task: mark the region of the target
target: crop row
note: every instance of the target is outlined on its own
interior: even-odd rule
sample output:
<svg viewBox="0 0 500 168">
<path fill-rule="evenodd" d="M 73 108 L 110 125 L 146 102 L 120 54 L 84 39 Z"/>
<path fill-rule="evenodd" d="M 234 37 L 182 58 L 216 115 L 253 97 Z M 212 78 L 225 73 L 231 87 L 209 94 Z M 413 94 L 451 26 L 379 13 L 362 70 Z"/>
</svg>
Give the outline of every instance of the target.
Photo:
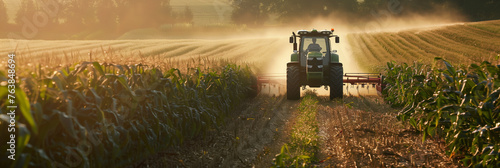
<svg viewBox="0 0 500 168">
<path fill-rule="evenodd" d="M 394 32 L 364 33 L 350 34 L 348 38 L 351 44 L 355 47 L 354 55 L 360 63 L 366 65 L 370 68 L 379 68 L 387 62 L 396 60 L 402 62 L 411 63 L 412 61 L 419 60 L 427 63 L 431 63 L 433 57 L 441 57 L 458 64 L 462 64 L 477 63 L 484 60 L 492 61 L 495 56 L 500 52 L 498 46 L 500 42 L 498 34 L 492 31 L 498 31 L 498 27 L 494 27 L 494 23 L 479 23 L 472 23 L 461 25 L 456 25 L 426 30 L 410 30 L 393 33 Z"/>
<path fill-rule="evenodd" d="M 100 64 L 96 62 L 84 62 L 78 65 L 50 70 L 41 67 L 24 77 L 16 92 L 16 104 L 22 107 L 18 113 L 16 128 L 17 149 L 14 163 L 7 156 L 5 143 L 9 138 L 7 130 L 9 119 L 5 113 L 7 109 L 7 101 L 2 102 L 0 117 L 0 138 L 1 142 L 0 165 L 9 165 L 17 167 L 59 167 L 63 166 L 72 167 L 124 167 L 142 160 L 152 154 L 176 144 L 181 144 L 186 139 L 202 136 L 210 129 L 217 129 L 223 122 L 225 117 L 249 92 L 249 88 L 255 79 L 249 68 L 231 65 L 206 70 L 194 69 L 184 74 L 177 69 L 163 71 L 158 68 L 138 64 L 134 65 Z M 7 87 L 3 85 L 0 88 L 0 99 L 7 99 Z M 4 84 L 7 79 L 6 73 L 0 72 L 0 81 Z"/>
<path fill-rule="evenodd" d="M 196 57 L 206 57 L 224 59 L 231 59 L 249 62 L 264 62 L 269 59 L 261 55 L 275 54 L 276 48 L 282 47 L 278 39 L 272 38 L 265 39 L 268 43 L 259 43 L 262 39 L 242 39 L 210 40 L 186 39 L 188 40 L 101 40 L 79 41 L 70 40 L 56 41 L 47 40 L 13 41 L 14 43 L 8 40 L 0 40 L 0 45 L 6 47 L 0 48 L 0 52 L 7 52 L 16 51 L 17 57 L 24 57 L 29 60 L 21 63 L 24 64 L 42 62 L 45 64 L 54 65 L 88 61 L 92 62 L 102 58 L 106 58 L 111 54 L 103 53 L 109 49 L 115 50 L 115 55 L 119 55 L 124 54 L 126 59 L 137 59 L 137 55 L 145 57 L 152 57 L 188 59 Z M 65 59 L 69 54 L 76 58 L 68 61 L 60 61 L 57 59 Z"/>
<path fill-rule="evenodd" d="M 387 76 L 385 80 L 387 86 L 384 92 L 385 98 L 391 105 L 404 107 L 398 115 L 398 119 L 405 121 L 423 134 L 423 141 L 429 136 L 444 139 L 447 146 L 447 153 L 453 158 L 461 159 L 465 166 L 473 167 L 500 167 L 500 65 L 494 65 L 486 61 L 479 65 L 475 64 L 468 66 L 454 66 L 440 58 L 435 58 L 434 64 L 430 65 L 418 63 L 410 64 L 405 63 L 399 64 L 392 62 L 387 63 Z"/>
<path fill-rule="evenodd" d="M 292 167 L 313 167 L 313 164 L 318 162 L 317 154 L 318 152 L 318 138 L 319 140 L 318 133 L 319 128 L 316 116 L 318 109 L 318 99 L 314 92 L 306 92 L 305 97 L 301 101 L 300 105 L 298 106 L 297 117 L 290 134 L 290 142 L 283 145 L 279 154 L 277 154 L 273 160 L 271 168 Z"/>
</svg>

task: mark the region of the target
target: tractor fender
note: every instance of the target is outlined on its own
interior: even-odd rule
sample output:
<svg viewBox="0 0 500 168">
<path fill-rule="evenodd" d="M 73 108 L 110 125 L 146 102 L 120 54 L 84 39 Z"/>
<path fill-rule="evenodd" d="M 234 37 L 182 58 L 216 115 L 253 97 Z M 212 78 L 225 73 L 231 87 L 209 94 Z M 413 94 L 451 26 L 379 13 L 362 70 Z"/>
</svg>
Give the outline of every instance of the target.
<svg viewBox="0 0 500 168">
<path fill-rule="evenodd" d="M 339 66 L 343 66 L 343 64 L 339 62 L 334 62 L 329 64 L 332 66 L 336 66 L 335 65 Z"/>
<path fill-rule="evenodd" d="M 299 66 L 299 62 L 297 61 L 293 61 L 288 63 L 287 62 L 287 67 L 294 66 Z"/>
<path fill-rule="evenodd" d="M 295 52 L 291 54 L 291 61 L 294 62 L 298 62 L 299 60 L 299 54 L 296 52 Z"/>
<path fill-rule="evenodd" d="M 339 59 L 339 55 L 337 53 L 333 53 L 332 51 L 331 56 L 330 63 L 339 63 L 340 62 Z"/>
</svg>

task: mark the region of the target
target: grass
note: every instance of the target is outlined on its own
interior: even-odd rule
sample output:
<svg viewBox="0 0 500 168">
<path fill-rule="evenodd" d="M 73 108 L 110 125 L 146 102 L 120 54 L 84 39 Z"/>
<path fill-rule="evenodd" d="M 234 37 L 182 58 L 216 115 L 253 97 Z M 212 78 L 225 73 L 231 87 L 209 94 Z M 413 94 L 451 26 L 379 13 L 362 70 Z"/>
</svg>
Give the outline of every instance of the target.
<svg viewBox="0 0 500 168">
<path fill-rule="evenodd" d="M 277 154 L 273 161 L 273 167 L 312 167 L 313 163 L 318 161 L 317 155 L 318 149 L 318 130 L 319 132 L 318 123 L 316 117 L 318 109 L 318 98 L 314 92 L 307 92 L 305 97 L 302 99 L 300 104 L 298 108 L 298 112 L 296 120 L 296 123 L 292 126 L 292 130 L 290 134 L 290 142 L 282 146 L 280 154 Z"/>
</svg>

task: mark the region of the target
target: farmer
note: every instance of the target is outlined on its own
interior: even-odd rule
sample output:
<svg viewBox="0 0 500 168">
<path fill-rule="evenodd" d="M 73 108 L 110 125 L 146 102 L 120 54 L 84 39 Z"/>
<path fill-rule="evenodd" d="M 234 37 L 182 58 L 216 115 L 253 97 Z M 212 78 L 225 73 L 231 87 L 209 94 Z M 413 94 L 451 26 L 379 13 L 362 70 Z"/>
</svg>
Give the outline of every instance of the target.
<svg viewBox="0 0 500 168">
<path fill-rule="evenodd" d="M 308 49 L 307 47 L 307 52 L 311 52 L 313 51 L 320 52 L 322 49 L 319 44 L 316 44 L 317 40 L 316 37 L 313 37 L 312 40 L 313 43 L 309 44 Z"/>
</svg>

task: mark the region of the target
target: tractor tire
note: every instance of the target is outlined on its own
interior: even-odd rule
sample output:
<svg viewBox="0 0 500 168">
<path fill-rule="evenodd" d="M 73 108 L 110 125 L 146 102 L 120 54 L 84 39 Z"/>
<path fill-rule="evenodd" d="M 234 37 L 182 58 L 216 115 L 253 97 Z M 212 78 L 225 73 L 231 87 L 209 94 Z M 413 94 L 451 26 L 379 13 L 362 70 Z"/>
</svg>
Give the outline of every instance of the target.
<svg viewBox="0 0 500 168">
<path fill-rule="evenodd" d="M 330 93 L 330 100 L 332 100 L 336 98 L 338 98 L 342 99 L 343 97 L 343 68 L 341 64 L 339 65 L 330 65 L 329 79 Z"/>
<path fill-rule="evenodd" d="M 299 100 L 300 98 L 300 86 L 301 88 L 300 79 L 300 71 L 298 66 L 290 66 L 288 67 L 287 68 L 287 99 L 290 100 Z"/>
</svg>

